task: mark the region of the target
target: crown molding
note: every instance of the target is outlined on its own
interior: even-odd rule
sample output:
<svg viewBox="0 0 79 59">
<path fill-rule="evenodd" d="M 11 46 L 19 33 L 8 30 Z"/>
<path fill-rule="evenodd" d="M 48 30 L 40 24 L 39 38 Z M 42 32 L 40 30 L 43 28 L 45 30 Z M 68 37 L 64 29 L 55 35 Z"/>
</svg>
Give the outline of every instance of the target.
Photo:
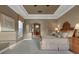
<svg viewBox="0 0 79 59">
<path fill-rule="evenodd" d="M 10 8 L 17 13 L 17 14 L 21 16 L 25 19 L 28 15 L 28 13 L 22 5 L 8 5 L 9 9 Z"/>
<path fill-rule="evenodd" d="M 53 13 L 55 14 L 29 14 L 27 18 L 25 19 L 57 19 L 64 15 L 66 13 L 74 7 L 76 5 L 63 5 L 59 6 L 59 8 Z"/>
<path fill-rule="evenodd" d="M 64 15 L 65 14 L 74 7 L 76 6 L 74 5 L 61 5 L 56 11 L 54 14 L 56 16 L 56 20 L 57 19 Z"/>
<path fill-rule="evenodd" d="M 27 18 L 25 19 L 56 19 L 55 15 L 49 14 L 29 14 Z"/>
<path fill-rule="evenodd" d="M 28 14 L 28 13 L 22 5 L 7 5 L 18 14 L 24 18 L 25 19 L 57 19 L 64 15 L 66 13 L 74 7 L 76 5 L 60 5 L 58 9 L 53 13 L 55 14 Z"/>
</svg>

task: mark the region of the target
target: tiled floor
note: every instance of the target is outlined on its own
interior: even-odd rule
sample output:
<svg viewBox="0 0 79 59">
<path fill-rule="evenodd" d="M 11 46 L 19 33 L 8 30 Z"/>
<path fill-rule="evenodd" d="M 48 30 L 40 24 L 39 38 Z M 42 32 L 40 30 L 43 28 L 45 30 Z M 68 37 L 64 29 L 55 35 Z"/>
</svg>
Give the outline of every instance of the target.
<svg viewBox="0 0 79 59">
<path fill-rule="evenodd" d="M 38 42 L 37 44 L 35 41 L 35 39 L 31 39 L 33 40 L 24 40 L 13 48 L 8 50 L 5 52 L 3 53 L 6 54 L 72 54 L 72 52 L 68 51 L 58 51 L 46 50 L 42 50 L 38 48 L 40 47 Z"/>
</svg>

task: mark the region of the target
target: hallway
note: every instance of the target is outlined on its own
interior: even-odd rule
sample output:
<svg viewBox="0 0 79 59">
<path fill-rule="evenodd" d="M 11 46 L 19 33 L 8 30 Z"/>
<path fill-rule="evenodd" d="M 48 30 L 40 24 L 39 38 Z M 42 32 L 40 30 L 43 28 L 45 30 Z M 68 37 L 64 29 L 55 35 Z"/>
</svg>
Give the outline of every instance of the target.
<svg viewBox="0 0 79 59">
<path fill-rule="evenodd" d="M 43 50 L 39 49 L 39 44 L 35 42 L 37 41 L 34 41 L 37 39 L 33 39 L 31 40 L 23 40 L 14 47 L 11 49 L 10 49 L 3 53 L 4 54 L 72 54 L 72 52 L 66 51 L 55 51 L 47 50 Z M 37 47 L 37 45 L 38 45 L 38 46 Z"/>
</svg>

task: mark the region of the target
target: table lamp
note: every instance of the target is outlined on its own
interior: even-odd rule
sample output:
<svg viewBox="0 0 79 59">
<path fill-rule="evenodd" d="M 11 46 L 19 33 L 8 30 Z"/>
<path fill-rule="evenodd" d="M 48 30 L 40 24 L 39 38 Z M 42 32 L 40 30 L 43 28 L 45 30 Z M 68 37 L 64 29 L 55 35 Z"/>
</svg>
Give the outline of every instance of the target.
<svg viewBox="0 0 79 59">
<path fill-rule="evenodd" d="M 77 25 L 76 23 L 74 30 L 75 28 L 73 36 L 74 37 L 78 36 L 74 34 L 78 33 L 77 32 L 78 29 L 79 31 L 79 22 Z"/>
</svg>

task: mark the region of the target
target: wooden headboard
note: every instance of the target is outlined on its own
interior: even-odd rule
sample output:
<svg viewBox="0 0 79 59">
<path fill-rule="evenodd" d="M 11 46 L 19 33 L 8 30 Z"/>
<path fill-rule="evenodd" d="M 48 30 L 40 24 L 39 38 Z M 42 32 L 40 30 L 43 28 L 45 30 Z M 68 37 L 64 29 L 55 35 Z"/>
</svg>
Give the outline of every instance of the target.
<svg viewBox="0 0 79 59">
<path fill-rule="evenodd" d="M 72 28 L 70 23 L 66 21 L 65 23 L 64 21 L 61 31 L 67 32 L 66 31 L 74 30 L 72 29 L 74 28 Z"/>
</svg>

